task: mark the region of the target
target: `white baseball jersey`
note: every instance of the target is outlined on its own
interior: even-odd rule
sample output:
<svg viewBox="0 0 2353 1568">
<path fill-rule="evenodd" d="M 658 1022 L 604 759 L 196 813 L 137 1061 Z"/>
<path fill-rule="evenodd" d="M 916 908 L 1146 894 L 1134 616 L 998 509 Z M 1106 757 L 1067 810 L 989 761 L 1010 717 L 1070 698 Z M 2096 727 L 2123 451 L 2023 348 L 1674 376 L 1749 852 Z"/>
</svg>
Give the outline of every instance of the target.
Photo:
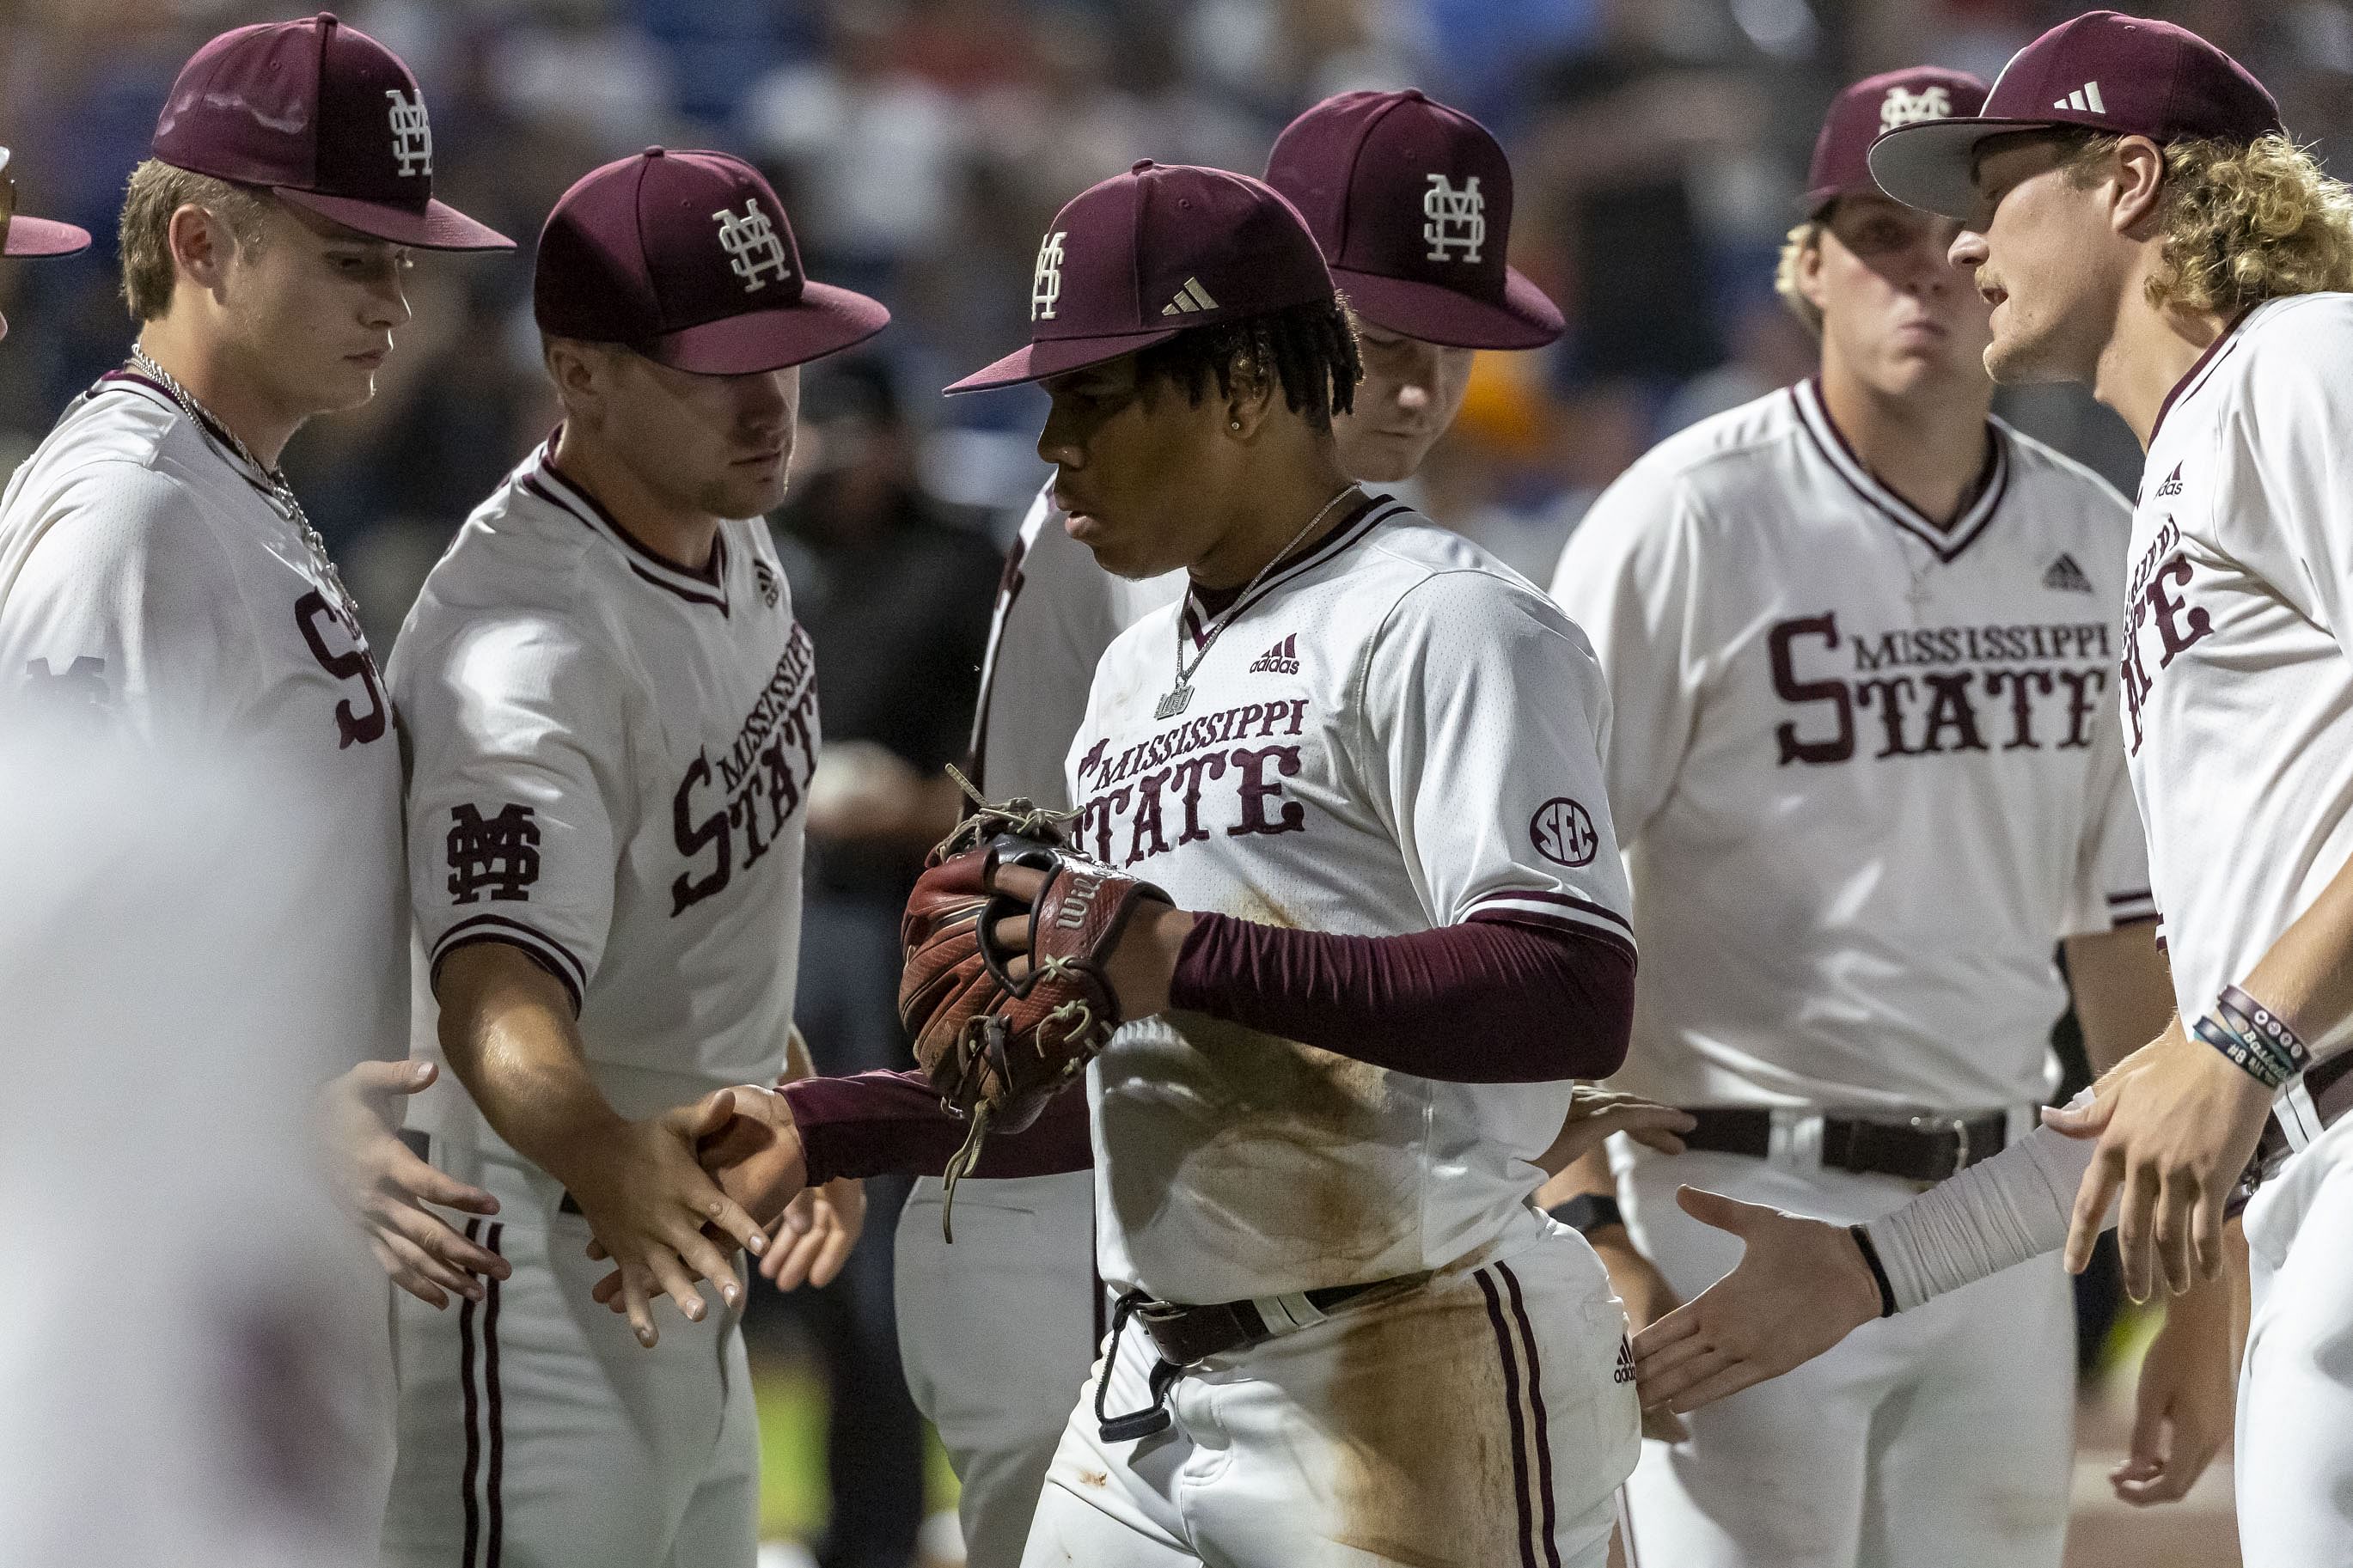
<svg viewBox="0 0 2353 1568">
<path fill-rule="evenodd" d="M 1087 547 L 1068 535 L 1048 486 L 1035 499 L 1008 554 L 995 610 L 972 742 L 977 785 L 994 799 L 1018 795 L 1056 809 L 1068 807 L 1063 765 L 1069 742 L 1084 712 L 1097 662 L 1115 637 L 1154 609 L 1174 602 L 1185 589 L 1182 571 L 1134 582 L 1104 572 Z"/>
<path fill-rule="evenodd" d="M 625 1117 L 639 1118 L 729 1083 L 773 1080 L 782 1067 L 795 988 L 803 861 L 803 796 L 819 746 L 811 642 L 797 622 L 765 521 L 723 522 L 706 573 L 688 572 L 642 548 L 554 467 L 552 438 L 475 511 L 427 579 L 397 643 L 391 682 L 414 739 L 409 845 L 410 883 L 426 973 L 459 946 L 482 939 L 511 942 L 541 961 L 570 991 L 596 1087 Z M 497 1147 L 462 1093 L 439 1098 L 438 1133 L 456 1137 L 463 1126 Z M 431 1007 L 420 1005 L 416 1054 L 438 1056 Z"/>
<path fill-rule="evenodd" d="M 2120 664 L 2130 773 L 2148 830 L 2150 865 L 2181 1013 L 2195 1019 L 2246 973 L 2344 866 L 2353 838 L 2353 479 L 2343 447 L 2353 424 L 2353 295 L 2316 293 L 2260 304 L 2214 346 L 2168 398 L 2153 430 L 2133 525 Z"/>
<path fill-rule="evenodd" d="M 1181 908 L 1329 933 L 1394 936 L 1479 919 L 1560 925 L 1630 943 L 1626 889 L 1599 772 L 1609 702 L 1588 645 L 1552 604 L 1479 551 L 1392 501 L 1369 504 L 1243 597 L 1204 652 L 1200 605 L 1190 595 L 1129 627 L 1104 655 L 1069 762 L 1081 843 L 1104 861 L 1162 886 Z M 1525 1197 L 1543 1179 L 1533 1161 L 1559 1131 L 1568 1085 L 1479 1085 L 1421 1080 L 1190 1013 L 1172 1012 L 1124 1028 L 1092 1068 L 1103 1276 L 1168 1300 L 1205 1302 L 1367 1280 L 1457 1263 L 1541 1232 Z M 1171 687 L 1179 624 L 1194 669 L 1190 704 L 1167 720 L 1155 714 Z"/>
<path fill-rule="evenodd" d="M 2113 619 L 2123 601 L 2124 502 L 2094 475 L 1996 421 L 1979 495 L 1948 530 L 1936 527 L 1854 458 L 1809 383 L 1717 416 L 1665 441 L 1609 487 L 1563 552 L 1553 595 L 1594 640 L 1614 700 L 1609 801 L 1628 849 L 1645 963 L 1625 1085 L 1683 1104 L 1802 1104 L 1952 1110 L 2034 1103 L 2055 1081 L 2046 1038 L 2067 997 L 2052 959 L 2056 939 L 2149 916 L 2142 841 L 2115 734 Z"/>
<path fill-rule="evenodd" d="M 320 927 L 351 934 L 367 956 L 348 967 L 364 991 L 350 999 L 350 1037 L 336 1041 L 329 1067 L 406 1055 L 409 1014 L 400 803 L 403 768 L 391 704 L 364 634 L 266 477 L 187 414 L 158 383 L 127 372 L 110 374 L 73 404 L 14 477 L 0 502 L 0 726 L 32 708 L 90 716 L 107 727 L 156 744 L 217 743 L 224 738 L 341 799 L 344 868 L 320 896 L 349 900 L 345 908 L 321 910 Z"/>
</svg>

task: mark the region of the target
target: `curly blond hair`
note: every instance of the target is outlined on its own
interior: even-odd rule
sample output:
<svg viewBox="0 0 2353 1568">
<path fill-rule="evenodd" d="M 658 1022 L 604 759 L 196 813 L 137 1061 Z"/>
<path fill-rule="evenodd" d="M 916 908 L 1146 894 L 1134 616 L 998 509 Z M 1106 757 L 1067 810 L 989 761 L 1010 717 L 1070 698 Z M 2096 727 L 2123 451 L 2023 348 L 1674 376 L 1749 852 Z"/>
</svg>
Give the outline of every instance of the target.
<svg viewBox="0 0 2353 1568">
<path fill-rule="evenodd" d="M 2322 171 L 2307 151 L 2275 133 L 2245 144 L 2200 139 L 2179 140 L 2164 148 L 2164 172 L 2159 198 L 2159 259 L 2145 290 L 2151 305 L 2232 315 L 2272 298 L 2353 289 L 2353 189 Z M 2095 183 L 2121 137 L 2100 135 L 2088 138 L 2064 162 L 2071 180 L 2081 186 Z"/>
<path fill-rule="evenodd" d="M 137 165 L 129 180 L 118 229 L 121 295 L 134 320 L 142 324 L 163 317 L 170 307 L 176 274 L 168 235 L 171 216 L 180 207 L 192 205 L 206 208 L 228 226 L 241 248 L 249 249 L 260 242 L 271 197 L 259 188 L 237 184 L 150 159 Z"/>
<path fill-rule="evenodd" d="M 1823 312 L 1799 289 L 1799 269 L 1805 255 L 1818 246 L 1823 226 L 1819 219 L 1810 218 L 1791 227 L 1786 234 L 1778 257 L 1774 276 L 1774 289 L 1790 313 L 1818 339 L 1822 335 Z"/>
</svg>

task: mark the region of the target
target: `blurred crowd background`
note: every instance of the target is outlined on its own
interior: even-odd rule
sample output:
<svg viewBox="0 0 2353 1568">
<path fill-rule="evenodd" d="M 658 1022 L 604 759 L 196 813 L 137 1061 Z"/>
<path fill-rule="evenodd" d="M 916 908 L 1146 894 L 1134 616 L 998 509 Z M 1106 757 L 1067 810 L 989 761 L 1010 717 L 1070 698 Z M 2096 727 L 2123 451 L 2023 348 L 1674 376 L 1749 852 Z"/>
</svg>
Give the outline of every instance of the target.
<svg viewBox="0 0 2353 1568">
<path fill-rule="evenodd" d="M 809 1034 L 830 1071 L 900 1061 L 888 1001 L 895 910 L 937 803 L 907 785 L 960 752 L 999 548 L 1043 473 L 1032 447 L 1044 401 L 1033 389 L 944 402 L 936 388 L 1024 340 L 1033 251 L 1048 217 L 1076 191 L 1145 157 L 1258 171 L 1279 127 L 1331 91 L 1414 85 L 1481 118 L 1504 140 L 1517 173 L 1513 258 L 1565 308 L 1570 331 L 1551 352 L 1482 357 L 1461 422 L 1428 465 L 1422 505 L 1541 581 L 1590 498 L 1661 435 L 1809 374 L 1814 345 L 1772 295 L 1771 276 L 1822 109 L 1841 84 L 1873 71 L 1925 61 L 1994 76 L 2016 47 L 2080 6 L 2057 0 L 347 0 L 340 14 L 403 53 L 427 89 L 438 193 L 525 242 L 512 257 L 421 257 L 410 287 L 415 313 L 368 408 L 313 424 L 288 449 L 287 467 L 356 590 L 381 649 L 454 527 L 554 421 L 529 313 L 530 239 L 561 191 L 591 166 L 651 144 L 724 147 L 759 162 L 783 193 L 808 272 L 884 299 L 896 321 L 868 353 L 810 378 L 794 499 L 776 521 L 825 674 L 826 731 L 856 763 L 811 816 L 819 861 L 810 921 Z M 124 356 L 131 327 L 117 294 L 112 237 L 120 195 L 176 68 L 202 39 L 230 26 L 300 14 L 284 0 L 0 0 L 0 131 L 24 210 L 80 222 L 100 241 L 69 263 L 0 266 L 0 301 L 13 326 L 0 360 L 0 472 L 13 468 L 75 393 Z M 887 1279 L 892 1194 L 880 1193 L 859 1270 L 797 1322 L 834 1375 L 830 1501 L 790 1505 L 796 1526 L 831 1511 L 827 1564 L 905 1568 L 923 1500 L 920 1426 L 897 1392 Z M 2137 7 L 2188 25 L 2234 53 L 2279 94 L 2291 129 L 2332 163 L 2353 127 L 2353 6 L 2339 0 L 2192 0 Z M 2071 388 L 2005 395 L 2007 415 L 2131 488 L 2138 457 L 2122 426 Z M 811 1438 L 785 1432 L 784 1447 L 822 1475 Z"/>
</svg>

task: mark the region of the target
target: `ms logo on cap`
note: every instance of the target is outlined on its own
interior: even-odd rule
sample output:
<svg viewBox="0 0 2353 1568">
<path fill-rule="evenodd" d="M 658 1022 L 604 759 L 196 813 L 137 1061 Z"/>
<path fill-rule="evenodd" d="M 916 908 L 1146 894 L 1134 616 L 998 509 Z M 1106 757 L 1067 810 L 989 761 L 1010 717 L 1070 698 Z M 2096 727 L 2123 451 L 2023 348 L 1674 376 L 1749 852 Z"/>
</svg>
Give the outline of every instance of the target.
<svg viewBox="0 0 2353 1568">
<path fill-rule="evenodd" d="M 393 88 L 385 93 L 389 101 L 388 119 L 400 176 L 432 175 L 432 137 L 421 92 L 410 93 Z"/>
<path fill-rule="evenodd" d="M 1947 87 L 1934 83 L 1913 94 L 1899 84 L 1889 88 L 1882 104 L 1880 121 L 1882 133 L 1905 125 L 1948 118 L 1952 115 L 1952 106 Z"/>
<path fill-rule="evenodd" d="M 722 249 L 729 256 L 732 271 L 744 281 L 744 293 L 755 292 L 765 286 L 771 270 L 779 283 L 790 279 L 790 264 L 782 242 L 768 216 L 759 208 L 757 196 L 747 197 L 745 212 L 740 216 L 725 207 L 710 215 L 719 226 L 718 237 Z"/>
<path fill-rule="evenodd" d="M 1430 247 L 1425 259 L 1433 260 L 1459 259 L 1474 264 L 1480 262 L 1486 229 L 1479 175 L 1469 176 L 1461 189 L 1455 188 L 1445 174 L 1434 172 L 1428 175 L 1429 187 L 1422 195 L 1423 237 Z M 1450 258 L 1450 251 L 1459 252 L 1459 256 Z"/>
<path fill-rule="evenodd" d="M 1033 272 L 1033 288 L 1030 306 L 1032 321 L 1053 319 L 1061 286 L 1060 265 L 1063 259 L 1063 242 L 1067 230 L 1050 232 L 1040 243 Z"/>
</svg>

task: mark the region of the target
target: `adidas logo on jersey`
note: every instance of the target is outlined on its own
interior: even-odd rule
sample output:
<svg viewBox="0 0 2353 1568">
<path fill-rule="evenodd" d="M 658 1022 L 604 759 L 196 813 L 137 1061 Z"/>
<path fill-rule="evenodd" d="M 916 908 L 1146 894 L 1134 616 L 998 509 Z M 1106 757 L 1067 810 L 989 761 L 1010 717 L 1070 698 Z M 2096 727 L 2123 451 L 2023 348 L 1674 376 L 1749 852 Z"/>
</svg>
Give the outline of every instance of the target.
<svg viewBox="0 0 2353 1568">
<path fill-rule="evenodd" d="M 1165 306 L 1161 313 L 1165 316 L 1197 312 L 1219 308 L 1217 302 L 1207 291 L 1197 278 L 1188 277 L 1171 302 Z"/>
<path fill-rule="evenodd" d="M 2096 79 L 2087 82 L 2063 98 L 2054 100 L 2053 108 L 2102 114 L 2107 114 Z"/>
<path fill-rule="evenodd" d="M 2179 495 L 2182 491 L 2182 465 L 2179 463 L 2159 485 L 2154 493 L 2155 499 L 2161 499 Z"/>
<path fill-rule="evenodd" d="M 1295 634 L 1292 634 L 1280 641 L 1248 667 L 1248 672 L 1294 675 L 1300 672 L 1301 666 L 1297 657 Z"/>
<path fill-rule="evenodd" d="M 1636 1365 L 1629 1339 L 1622 1334 L 1612 1381 L 1618 1384 L 1634 1384 L 1637 1376 Z"/>
<path fill-rule="evenodd" d="M 2091 594 L 2094 592 L 2093 583 L 2070 553 L 2063 553 L 2051 563 L 2042 579 L 2045 587 L 2056 590 Z"/>
</svg>

